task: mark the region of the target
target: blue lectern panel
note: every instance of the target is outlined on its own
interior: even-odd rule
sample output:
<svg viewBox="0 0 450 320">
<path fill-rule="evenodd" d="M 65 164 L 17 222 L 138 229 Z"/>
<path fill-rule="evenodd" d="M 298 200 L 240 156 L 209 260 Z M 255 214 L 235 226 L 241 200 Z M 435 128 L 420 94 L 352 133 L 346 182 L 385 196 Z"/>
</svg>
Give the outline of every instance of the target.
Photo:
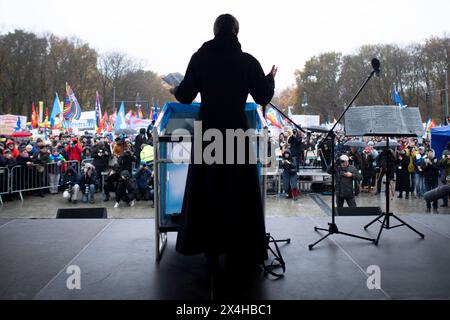
<svg viewBox="0 0 450 320">
<path fill-rule="evenodd" d="M 162 175 L 161 187 L 162 203 L 162 220 L 166 222 L 170 215 L 180 213 L 181 211 L 185 188 L 190 156 L 191 143 L 165 142 L 161 142 L 161 156 L 162 160 L 178 161 L 182 160 L 186 163 L 170 163 L 161 165 Z M 199 104 L 186 105 L 177 103 L 167 103 L 163 108 L 161 117 L 156 125 L 159 135 L 171 136 L 176 129 L 185 129 L 192 133 L 194 123 L 200 108 Z M 262 123 L 257 111 L 258 106 L 254 103 L 246 103 L 246 113 L 251 127 L 258 129 L 262 129 Z"/>
</svg>

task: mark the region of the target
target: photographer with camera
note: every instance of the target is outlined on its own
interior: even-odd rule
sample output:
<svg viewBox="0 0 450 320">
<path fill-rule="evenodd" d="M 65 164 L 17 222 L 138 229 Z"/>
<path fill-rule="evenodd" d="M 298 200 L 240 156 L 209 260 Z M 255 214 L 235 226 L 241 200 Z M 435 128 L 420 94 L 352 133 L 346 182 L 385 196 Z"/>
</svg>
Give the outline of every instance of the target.
<svg viewBox="0 0 450 320">
<path fill-rule="evenodd" d="M 358 181 L 362 180 L 362 177 L 358 170 L 354 166 L 349 164 L 349 157 L 346 155 L 341 155 L 336 166 L 336 172 L 332 172 L 334 171 L 331 165 L 327 171 L 330 174 L 335 174 L 336 178 L 336 183 L 334 187 L 336 188 L 336 195 L 337 207 L 343 207 L 345 200 L 349 207 L 356 207 L 355 195 L 354 190 L 354 181 Z"/>
<path fill-rule="evenodd" d="M 136 182 L 131 176 L 130 172 L 126 170 L 121 172 L 121 176 L 117 186 L 116 193 L 116 203 L 113 208 L 118 208 L 121 201 L 126 202 L 130 207 L 134 206 L 136 197 Z"/>
<path fill-rule="evenodd" d="M 81 162 L 83 149 L 82 145 L 78 142 L 78 138 L 74 137 L 70 139 L 70 141 L 65 150 L 67 152 L 68 156 L 67 160 L 70 161 L 77 161 Z"/>
<path fill-rule="evenodd" d="M 82 199 L 81 201 L 85 203 L 89 201 L 92 205 L 95 201 L 94 197 L 98 183 L 96 177 L 95 167 L 91 164 L 87 164 L 82 168 L 82 172 L 78 178 L 77 182 L 74 186 L 74 194 L 75 202 L 78 198 L 78 194 L 81 189 L 82 195 Z"/>
<path fill-rule="evenodd" d="M 78 179 L 77 174 L 75 170 L 72 166 L 69 166 L 66 172 L 63 174 L 61 182 L 61 187 L 64 189 L 63 196 L 64 199 L 68 199 L 69 202 L 76 203 L 77 199 L 73 192 L 74 190 L 73 188 L 75 184 L 76 184 Z"/>
<path fill-rule="evenodd" d="M 108 171 L 105 180 L 105 184 L 103 189 L 105 198 L 104 199 L 105 202 L 109 201 L 111 192 L 115 193 L 117 189 L 117 186 L 121 177 L 120 172 L 120 167 L 118 164 L 114 164 Z"/>
</svg>

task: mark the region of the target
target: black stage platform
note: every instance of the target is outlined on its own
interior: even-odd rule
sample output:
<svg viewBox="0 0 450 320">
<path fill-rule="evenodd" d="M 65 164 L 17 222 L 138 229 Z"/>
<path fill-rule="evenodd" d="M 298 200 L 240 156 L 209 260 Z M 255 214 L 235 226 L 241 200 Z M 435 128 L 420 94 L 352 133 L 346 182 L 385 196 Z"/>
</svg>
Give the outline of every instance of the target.
<svg viewBox="0 0 450 320">
<path fill-rule="evenodd" d="M 168 247 L 160 264 L 154 263 L 154 220 L 66 220 L 52 219 L 48 220 L 0 220 L 0 299 L 195 299 L 208 300 L 210 296 L 210 283 L 202 256 L 187 257 L 177 254 L 174 249 L 175 234 L 170 235 Z M 308 217 L 274 218 L 267 219 L 268 230 L 277 238 L 291 237 L 292 243 L 281 247 L 288 266 L 285 277 L 279 280 L 265 279 L 261 273 L 250 277 L 234 277 L 223 282 L 222 298 L 273 299 L 450 299 L 450 215 L 409 215 L 404 217 L 407 222 L 421 230 L 426 236 L 424 241 L 405 227 L 384 231 L 378 247 L 368 242 L 342 236 L 332 236 L 310 252 L 306 246 L 318 239 L 320 235 L 312 230 L 315 225 L 326 226 L 329 218 Z M 372 227 L 367 233 L 361 228 L 371 217 L 338 217 L 337 221 L 341 230 L 374 237 L 379 229 Z M 66 270 L 68 265 L 78 265 L 81 270 L 81 290 L 69 290 L 66 285 L 67 277 Z M 367 267 L 371 265 L 378 265 L 381 269 L 381 290 L 367 288 Z"/>
</svg>

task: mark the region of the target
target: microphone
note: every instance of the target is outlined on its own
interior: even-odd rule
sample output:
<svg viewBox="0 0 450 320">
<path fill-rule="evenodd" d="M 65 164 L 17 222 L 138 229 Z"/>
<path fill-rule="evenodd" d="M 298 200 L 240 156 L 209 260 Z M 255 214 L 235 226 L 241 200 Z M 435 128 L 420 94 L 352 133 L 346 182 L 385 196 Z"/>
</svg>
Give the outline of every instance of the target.
<svg viewBox="0 0 450 320">
<path fill-rule="evenodd" d="M 371 62 L 372 68 L 373 66 L 374 71 L 377 76 L 380 76 L 380 61 L 378 60 L 379 59 L 373 58 Z"/>
</svg>

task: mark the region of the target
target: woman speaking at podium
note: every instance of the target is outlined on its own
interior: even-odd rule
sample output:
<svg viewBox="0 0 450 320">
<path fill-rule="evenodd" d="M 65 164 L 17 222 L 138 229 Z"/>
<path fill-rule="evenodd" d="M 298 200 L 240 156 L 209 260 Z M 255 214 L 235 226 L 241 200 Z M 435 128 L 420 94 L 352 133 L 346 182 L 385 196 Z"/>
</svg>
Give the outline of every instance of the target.
<svg viewBox="0 0 450 320">
<path fill-rule="evenodd" d="M 240 273 L 246 266 L 252 268 L 267 259 L 267 248 L 262 200 L 258 177 L 257 166 L 249 161 L 244 164 L 215 163 L 207 165 L 203 158 L 200 164 L 191 161 L 188 172 L 176 247 L 178 252 L 185 255 L 205 253 L 207 258 L 215 260 L 219 255 L 226 255 L 228 267 L 237 266 Z M 202 130 L 217 129 L 225 136 L 225 129 L 240 129 L 247 130 L 249 127 L 245 112 L 245 105 L 249 93 L 257 103 L 265 107 L 271 100 L 274 93 L 274 78 L 278 69 L 273 65 L 271 72 L 266 76 L 259 62 L 251 55 L 243 52 L 237 36 L 239 31 L 239 23 L 231 14 L 222 14 L 216 20 L 214 26 L 214 39 L 205 43 L 191 58 L 184 79 L 179 86 L 171 90 L 180 103 L 191 104 L 199 92 L 201 96 L 201 106 L 197 121 L 202 121 Z M 223 151 L 223 159 L 227 159 L 225 145 Z M 248 156 L 250 146 L 246 143 L 246 153 Z M 203 141 L 202 150 L 207 146 Z"/>
</svg>

